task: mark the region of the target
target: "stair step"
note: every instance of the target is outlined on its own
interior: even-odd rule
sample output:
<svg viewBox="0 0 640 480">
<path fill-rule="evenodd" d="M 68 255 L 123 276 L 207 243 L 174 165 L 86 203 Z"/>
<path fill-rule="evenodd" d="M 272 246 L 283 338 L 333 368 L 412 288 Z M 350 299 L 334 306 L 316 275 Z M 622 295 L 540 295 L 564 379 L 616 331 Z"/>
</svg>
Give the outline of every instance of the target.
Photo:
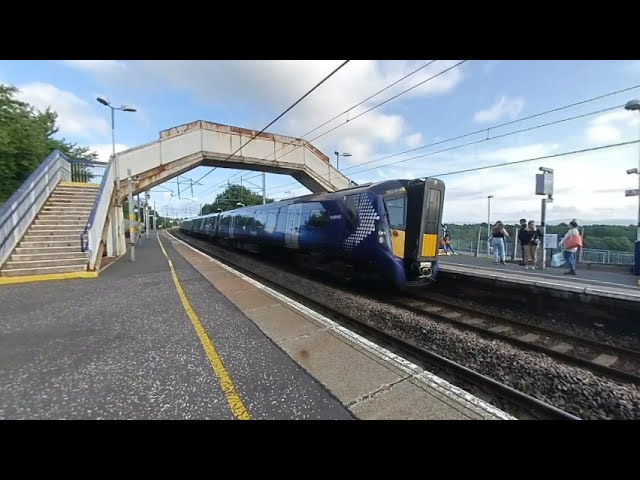
<svg viewBox="0 0 640 480">
<path fill-rule="evenodd" d="M 82 253 L 79 244 L 72 246 L 59 246 L 43 248 L 41 247 L 26 246 L 28 247 L 20 246 L 16 247 L 14 251 L 15 254 L 24 255 L 42 254 L 49 253 L 78 252 Z"/>
<path fill-rule="evenodd" d="M 58 198 L 62 199 L 77 198 L 95 199 L 97 195 L 97 192 L 71 192 L 54 190 L 54 191 L 50 198 Z"/>
<path fill-rule="evenodd" d="M 87 263 L 83 263 L 81 264 L 63 266 L 43 267 L 36 268 L 14 269 L 6 269 L 0 270 L 0 276 L 8 277 L 13 276 L 42 275 L 49 274 L 62 273 L 81 272 L 87 270 Z"/>
<path fill-rule="evenodd" d="M 85 227 L 88 218 L 82 218 L 84 217 L 71 219 L 67 218 L 45 217 L 46 218 L 38 217 L 32 226 L 36 226 L 49 227 L 58 226 L 63 227 L 72 226 L 76 227 L 80 226 Z M 61 222 L 64 224 L 62 226 Z"/>
<path fill-rule="evenodd" d="M 88 252 L 72 251 L 66 251 L 64 252 L 49 252 L 43 253 L 21 254 L 13 253 L 10 258 L 10 261 L 34 261 L 64 259 L 88 259 L 89 254 Z M 40 248 L 39 252 L 43 252 Z"/>
<path fill-rule="evenodd" d="M 80 227 L 77 223 L 76 225 L 70 224 L 58 224 L 50 225 L 34 224 L 29 227 L 28 233 L 31 233 L 46 234 L 54 232 L 71 232 L 75 233 L 84 231 L 84 227 Z"/>
<path fill-rule="evenodd" d="M 73 247 L 80 248 L 80 239 L 78 238 L 74 240 L 55 241 L 51 240 L 52 241 L 20 241 L 19 247 L 26 248 L 32 248 L 55 247 Z"/>
<path fill-rule="evenodd" d="M 49 200 L 45 203 L 44 207 L 71 207 L 69 206 L 78 207 L 93 207 L 94 202 L 81 201 L 75 199 L 63 200 Z"/>
<path fill-rule="evenodd" d="M 70 235 L 66 234 L 48 235 L 39 235 L 27 233 L 22 239 L 21 242 L 45 242 L 76 241 L 80 242 L 80 236 L 72 234 Z"/>
<path fill-rule="evenodd" d="M 97 190 L 87 190 L 65 189 L 63 190 L 58 189 L 54 190 L 54 195 L 56 194 L 60 195 L 73 196 L 80 195 L 95 198 L 98 192 Z"/>
<path fill-rule="evenodd" d="M 51 237 L 67 237 L 79 238 L 84 232 L 84 228 L 78 226 L 73 229 L 59 230 L 40 230 L 38 229 L 34 230 L 32 226 L 23 238 L 24 241 L 27 238 L 46 239 L 55 239 Z M 60 240 L 64 238 L 57 239 Z"/>
<path fill-rule="evenodd" d="M 37 217 L 42 217 L 46 219 L 53 217 L 61 219 L 68 219 L 70 220 L 75 218 L 78 219 L 87 219 L 90 214 L 90 211 L 84 212 L 55 212 L 48 211 L 44 212 L 40 212 Z"/>
<path fill-rule="evenodd" d="M 76 212 L 80 212 L 84 213 L 85 212 L 90 213 L 92 206 L 90 205 L 86 206 L 82 205 L 76 205 L 71 204 L 67 205 L 45 205 L 42 210 L 42 213 L 60 212 L 61 213 L 67 212 L 67 213 L 71 212 L 75 213 Z"/>
<path fill-rule="evenodd" d="M 15 261 L 13 260 L 6 262 L 4 269 L 10 270 L 21 269 L 28 269 L 48 267 L 61 267 L 77 265 L 84 263 L 86 265 L 88 262 L 88 258 L 60 258 L 58 259 L 36 260 L 19 260 Z"/>
</svg>

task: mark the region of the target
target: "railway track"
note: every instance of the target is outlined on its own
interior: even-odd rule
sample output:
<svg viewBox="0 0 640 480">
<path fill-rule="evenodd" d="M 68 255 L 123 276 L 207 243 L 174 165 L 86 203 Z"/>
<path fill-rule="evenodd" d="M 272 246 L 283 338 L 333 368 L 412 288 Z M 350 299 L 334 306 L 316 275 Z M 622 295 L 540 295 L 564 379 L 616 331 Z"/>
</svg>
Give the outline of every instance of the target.
<svg viewBox="0 0 640 480">
<path fill-rule="evenodd" d="M 177 231 L 169 231 L 170 234 L 202 252 L 281 293 L 330 318 L 340 324 L 379 344 L 438 375 L 442 376 L 452 383 L 522 419 L 550 419 L 579 420 L 580 418 L 508 386 L 439 355 L 417 344 L 375 327 L 356 318 L 344 314 L 324 304 L 309 296 L 298 293 L 283 285 L 243 267 L 219 255 L 218 251 L 223 250 L 206 242 L 186 236 Z"/>
<path fill-rule="evenodd" d="M 419 315 L 426 315 L 431 319 L 452 324 L 460 328 L 476 332 L 486 336 L 504 341 L 523 349 L 535 351 L 620 381 L 640 385 L 640 352 L 626 348 L 571 334 L 513 319 L 493 314 L 481 312 L 442 300 L 416 294 L 407 296 L 382 296 L 381 300 Z"/>
</svg>

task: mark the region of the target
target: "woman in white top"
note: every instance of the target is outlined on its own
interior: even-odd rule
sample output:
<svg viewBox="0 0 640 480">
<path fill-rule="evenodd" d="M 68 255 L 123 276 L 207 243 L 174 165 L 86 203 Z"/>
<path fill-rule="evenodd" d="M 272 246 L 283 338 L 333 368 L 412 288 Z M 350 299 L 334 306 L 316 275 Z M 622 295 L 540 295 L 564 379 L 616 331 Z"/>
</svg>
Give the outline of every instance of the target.
<svg viewBox="0 0 640 480">
<path fill-rule="evenodd" d="M 568 267 L 569 267 L 569 271 L 565 272 L 565 275 L 576 275 L 576 253 L 578 249 L 577 245 L 570 248 L 565 248 L 564 246 L 570 238 L 580 235 L 578 229 L 577 230 L 578 225 L 576 221 L 572 220 L 569 225 L 570 225 L 570 229 L 566 233 L 564 237 L 560 242 L 560 247 L 563 248 L 563 255 Z"/>
</svg>

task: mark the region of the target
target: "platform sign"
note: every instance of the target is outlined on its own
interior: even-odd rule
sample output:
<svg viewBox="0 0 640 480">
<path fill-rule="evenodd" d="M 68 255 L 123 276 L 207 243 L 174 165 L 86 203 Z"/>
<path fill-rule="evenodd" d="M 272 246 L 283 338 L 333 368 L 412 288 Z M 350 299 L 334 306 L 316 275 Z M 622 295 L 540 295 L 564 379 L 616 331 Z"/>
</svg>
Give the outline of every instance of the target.
<svg viewBox="0 0 640 480">
<path fill-rule="evenodd" d="M 544 237 L 545 248 L 552 249 L 554 249 L 558 247 L 558 234 L 545 234 Z"/>
</svg>

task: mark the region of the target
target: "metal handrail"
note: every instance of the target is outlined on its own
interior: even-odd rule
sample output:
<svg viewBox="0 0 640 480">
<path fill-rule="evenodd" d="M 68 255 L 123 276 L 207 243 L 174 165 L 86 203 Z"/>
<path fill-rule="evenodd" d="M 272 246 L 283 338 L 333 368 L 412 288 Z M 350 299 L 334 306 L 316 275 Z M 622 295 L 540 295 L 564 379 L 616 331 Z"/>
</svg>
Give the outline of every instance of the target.
<svg viewBox="0 0 640 480">
<path fill-rule="evenodd" d="M 3 205 L 0 209 L 0 229 L 4 225 L 10 216 L 14 213 L 17 206 L 11 212 L 7 214 L 7 212 L 13 205 L 20 205 L 17 201 L 20 197 L 29 193 L 34 189 L 36 185 L 35 181 L 43 172 L 47 168 L 60 157 L 67 161 L 70 161 L 63 153 L 56 149 L 50 154 L 45 159 L 38 167 L 22 184 Z M 33 182 L 30 188 L 26 191 L 22 191 L 22 186 L 30 183 Z"/>
<path fill-rule="evenodd" d="M 52 182 L 60 176 L 62 171 L 66 171 L 65 164 L 69 164 L 69 160 L 60 150 L 55 150 L 43 160 L 43 161 L 12 195 L 0 210 L 0 260 L 1 266 L 8 257 L 10 251 L 7 247 L 7 243 L 11 241 L 19 241 L 20 229 L 25 227 L 25 218 L 34 217 L 38 214 L 32 207 L 40 202 L 42 196 L 50 187 Z M 17 219 L 13 217 L 28 200 L 31 204 L 23 211 Z M 34 198 L 29 198 L 38 187 L 40 190 Z M 14 224 L 7 230 L 9 222 Z M 14 234 L 18 231 L 18 235 Z"/>
<path fill-rule="evenodd" d="M 80 236 L 81 240 L 81 248 L 82 252 L 86 252 L 88 247 L 88 231 L 92 228 L 99 205 L 107 182 L 108 174 L 112 166 L 112 161 L 110 160 L 107 165 L 97 194 L 88 219 L 87 223 L 83 232 Z"/>
</svg>

